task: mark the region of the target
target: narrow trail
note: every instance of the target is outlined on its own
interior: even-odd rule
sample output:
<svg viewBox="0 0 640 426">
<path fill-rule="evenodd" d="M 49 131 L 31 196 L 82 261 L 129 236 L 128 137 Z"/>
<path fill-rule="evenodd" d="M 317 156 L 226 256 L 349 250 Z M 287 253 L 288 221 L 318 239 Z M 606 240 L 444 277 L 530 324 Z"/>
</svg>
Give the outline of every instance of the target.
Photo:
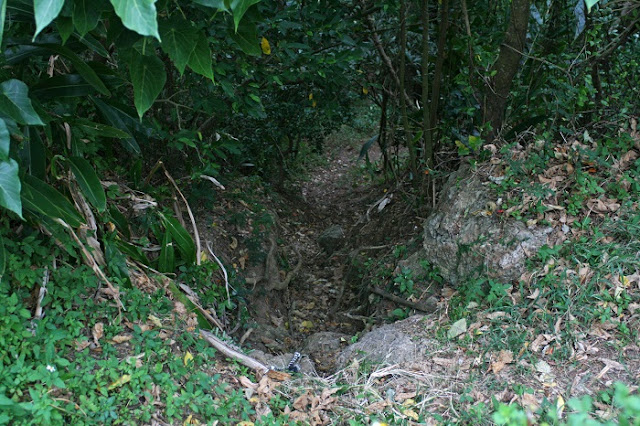
<svg viewBox="0 0 640 426">
<path fill-rule="evenodd" d="M 375 256 L 390 253 L 395 243 L 403 244 L 418 233 L 417 221 L 410 209 L 396 199 L 381 214 L 375 209 L 368 215 L 373 205 L 388 193 L 386 186 L 373 184 L 370 176 L 362 170 L 358 158 L 361 141 L 343 142 L 328 146 L 323 164 L 310 170 L 305 180 L 298 183 L 296 195 L 280 194 L 284 202 L 274 203 L 273 212 L 276 218 L 278 263 L 280 279 L 284 280 L 287 271 L 294 270 L 298 257 L 302 260 L 299 271 L 284 290 L 266 290 L 258 286 L 252 295 L 250 303 L 255 330 L 247 341 L 253 348 L 262 349 L 275 354 L 300 351 L 326 355 L 325 359 L 314 358 L 318 370 L 326 373 L 332 370 L 332 356 L 348 343 L 351 337 L 362 330 L 371 322 L 367 294 L 361 287 L 360 271 L 352 265 L 354 257 L 364 245 L 383 248 L 370 255 Z M 341 237 L 333 239 L 328 251 L 324 236 L 329 229 Z M 380 154 L 374 149 L 370 152 L 371 160 L 375 162 Z"/>
</svg>

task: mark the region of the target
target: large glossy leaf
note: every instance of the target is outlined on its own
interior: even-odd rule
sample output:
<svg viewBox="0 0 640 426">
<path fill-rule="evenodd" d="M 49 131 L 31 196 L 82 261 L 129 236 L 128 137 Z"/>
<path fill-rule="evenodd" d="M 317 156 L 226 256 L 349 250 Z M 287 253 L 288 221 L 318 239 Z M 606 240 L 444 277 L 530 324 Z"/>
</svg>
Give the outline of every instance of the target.
<svg viewBox="0 0 640 426">
<path fill-rule="evenodd" d="M 170 232 L 172 237 L 175 242 L 183 260 L 190 264 L 195 262 L 196 258 L 196 249 L 192 238 L 185 228 L 174 218 L 161 214 L 162 221 L 167 231 Z"/>
<path fill-rule="evenodd" d="M 104 119 L 112 126 L 129 134 L 130 137 L 121 139 L 123 146 L 129 151 L 137 155 L 141 153 L 140 147 L 136 139 L 134 138 L 130 128 L 126 124 L 123 114 L 120 110 L 106 103 L 99 99 L 91 97 L 101 113 Z"/>
<path fill-rule="evenodd" d="M 110 55 L 106 48 L 96 39 L 89 34 L 85 34 L 84 37 L 77 33 L 73 33 L 73 36 L 78 39 L 78 41 L 93 51 L 97 53 L 104 58 L 108 58 Z"/>
<path fill-rule="evenodd" d="M 205 36 L 202 34 L 198 38 L 194 48 L 189 59 L 188 64 L 193 71 L 210 79 L 213 81 L 214 77 L 212 65 L 212 57 L 210 48 Z"/>
<path fill-rule="evenodd" d="M 110 95 L 110 92 L 100 78 L 90 66 L 81 58 L 70 49 L 64 46 L 51 43 L 45 44 L 38 45 L 65 57 L 71 61 L 77 71 L 82 77 L 102 94 L 108 96 Z"/>
<path fill-rule="evenodd" d="M 76 227 L 84 222 L 81 216 L 70 202 L 59 192 L 54 188 L 43 181 L 31 175 L 26 175 L 23 180 L 22 193 L 22 203 L 24 208 L 35 213 L 39 213 L 51 218 L 59 218 L 63 220 L 72 227 Z"/>
<path fill-rule="evenodd" d="M 252 23 L 243 22 L 236 32 L 230 31 L 229 35 L 238 45 L 242 50 L 245 53 L 252 56 L 261 56 L 262 52 L 258 38 L 256 25 Z"/>
<path fill-rule="evenodd" d="M 0 161 L 5 161 L 9 159 L 10 141 L 10 134 L 6 124 L 4 120 L 0 118 Z"/>
<path fill-rule="evenodd" d="M 36 36 L 58 16 L 64 4 L 64 0 L 34 0 L 34 7 L 36 26 L 36 31 L 33 38 L 35 40 Z"/>
<path fill-rule="evenodd" d="M 236 32 L 238 31 L 240 21 L 250 6 L 251 6 L 259 2 L 261 0 L 232 0 L 230 4 L 231 9 L 233 14 L 234 23 Z"/>
<path fill-rule="evenodd" d="M 55 76 L 51 78 L 46 77 L 31 88 L 31 92 L 34 97 L 45 100 L 55 99 L 67 97 L 83 97 L 95 92 L 95 89 L 83 78 L 78 74 L 66 74 Z"/>
<path fill-rule="evenodd" d="M 28 95 L 28 88 L 26 84 L 19 80 L 11 79 L 0 84 L 0 112 L 8 116 L 20 124 L 33 125 L 45 125 L 34 110 Z"/>
<path fill-rule="evenodd" d="M 74 0 L 72 17 L 74 25 L 80 36 L 83 36 L 97 26 L 101 15 L 102 4 L 102 0 Z"/>
<path fill-rule="evenodd" d="M 91 165 L 86 159 L 79 157 L 72 157 L 68 159 L 70 168 L 73 173 L 80 188 L 91 204 L 100 212 L 104 212 L 106 208 L 106 196 L 99 179 L 95 171 Z"/>
<path fill-rule="evenodd" d="M 21 184 L 18 174 L 19 169 L 16 160 L 10 159 L 7 161 L 0 161 L 0 206 L 1 206 L 15 213 L 22 218 L 22 205 L 20 196 Z"/>
<path fill-rule="evenodd" d="M 134 95 L 134 103 L 140 119 L 143 115 L 152 105 L 164 86 L 166 81 L 166 75 L 163 62 L 157 56 L 143 55 L 136 50 L 134 48 L 129 66 Z"/>
<path fill-rule="evenodd" d="M 3 36 L 4 30 L 4 25 L 6 13 L 7 0 L 0 0 L 0 45 L 2 45 Z"/>
<path fill-rule="evenodd" d="M 160 36 L 158 32 L 156 17 L 155 0 L 110 0 L 114 8 L 116 13 L 120 18 L 124 26 L 129 29 L 136 32 L 141 35 L 152 36 L 160 40 Z"/>
<path fill-rule="evenodd" d="M 169 56 L 174 63 L 180 74 L 182 74 L 196 45 L 198 34 L 197 30 L 187 21 L 179 16 L 178 14 L 174 14 L 169 20 L 160 22 L 160 32 L 162 39 L 162 48 Z"/>
</svg>

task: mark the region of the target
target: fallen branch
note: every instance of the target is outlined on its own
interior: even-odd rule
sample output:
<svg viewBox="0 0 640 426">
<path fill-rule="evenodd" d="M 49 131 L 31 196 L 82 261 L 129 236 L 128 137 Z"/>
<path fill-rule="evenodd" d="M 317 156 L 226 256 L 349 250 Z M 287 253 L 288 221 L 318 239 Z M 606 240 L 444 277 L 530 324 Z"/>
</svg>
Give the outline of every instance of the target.
<svg viewBox="0 0 640 426">
<path fill-rule="evenodd" d="M 269 367 L 249 356 L 244 354 L 237 350 L 232 348 L 225 343 L 210 332 L 204 330 L 200 330 L 200 333 L 207 342 L 226 356 L 235 360 L 261 374 L 266 374 L 270 371 Z"/>
<path fill-rule="evenodd" d="M 425 313 L 434 313 L 436 310 L 436 306 L 431 306 L 414 302 L 412 302 L 387 292 L 379 288 L 370 285 L 369 290 L 371 292 L 379 295 L 386 299 L 390 300 L 394 302 L 411 308 Z"/>
</svg>

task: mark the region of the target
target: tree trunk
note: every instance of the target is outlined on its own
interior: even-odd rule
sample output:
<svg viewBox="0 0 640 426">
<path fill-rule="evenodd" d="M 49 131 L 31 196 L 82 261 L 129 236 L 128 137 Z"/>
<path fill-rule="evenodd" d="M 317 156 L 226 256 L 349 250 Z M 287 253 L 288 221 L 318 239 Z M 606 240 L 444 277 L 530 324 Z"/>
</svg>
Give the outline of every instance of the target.
<svg viewBox="0 0 640 426">
<path fill-rule="evenodd" d="M 407 38 L 406 19 L 407 15 L 406 10 L 406 0 L 400 0 L 400 18 L 401 22 L 400 33 L 400 62 L 399 69 L 400 99 L 402 119 L 404 130 L 404 134 L 409 153 L 409 157 L 410 169 L 415 180 L 417 177 L 416 148 L 410 130 L 409 125 L 407 108 L 407 104 L 404 100 L 402 95 L 406 93 L 405 88 L 406 84 L 405 80 L 406 76 L 406 52 Z"/>
<path fill-rule="evenodd" d="M 429 28 L 428 0 L 422 0 L 422 52 L 421 66 L 422 80 L 422 96 L 423 120 L 422 125 L 423 129 L 424 149 L 424 161 L 427 169 L 433 168 L 433 145 L 431 129 L 429 91 L 428 83 L 429 45 L 429 36 L 428 32 Z"/>
<path fill-rule="evenodd" d="M 493 68 L 495 75 L 489 82 L 486 100 L 485 113 L 485 122 L 490 123 L 492 128 L 489 139 L 494 139 L 502 127 L 505 109 L 513 80 L 520 67 L 520 62 L 525 45 L 530 11 L 530 0 L 513 0 L 511 10 L 509 22 L 503 43 L 501 45 L 498 58 Z"/>
</svg>

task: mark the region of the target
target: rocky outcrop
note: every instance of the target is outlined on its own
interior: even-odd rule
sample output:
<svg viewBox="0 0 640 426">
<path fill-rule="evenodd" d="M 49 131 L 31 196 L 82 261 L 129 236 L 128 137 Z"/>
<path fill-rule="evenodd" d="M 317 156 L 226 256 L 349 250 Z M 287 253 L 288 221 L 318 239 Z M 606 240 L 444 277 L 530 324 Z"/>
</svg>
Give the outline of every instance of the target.
<svg viewBox="0 0 640 426">
<path fill-rule="evenodd" d="M 463 280 L 479 272 L 486 274 L 491 278 L 505 282 L 518 279 L 525 269 L 525 260 L 547 242 L 547 238 L 552 229 L 539 227 L 529 228 L 523 223 L 507 217 L 502 217 L 495 212 L 496 197 L 486 180 L 474 174 L 468 166 L 451 175 L 441 193 L 439 203 L 436 209 L 424 222 L 423 249 L 414 255 L 418 259 L 425 259 L 438 267 L 443 277 L 454 286 Z"/>
</svg>

